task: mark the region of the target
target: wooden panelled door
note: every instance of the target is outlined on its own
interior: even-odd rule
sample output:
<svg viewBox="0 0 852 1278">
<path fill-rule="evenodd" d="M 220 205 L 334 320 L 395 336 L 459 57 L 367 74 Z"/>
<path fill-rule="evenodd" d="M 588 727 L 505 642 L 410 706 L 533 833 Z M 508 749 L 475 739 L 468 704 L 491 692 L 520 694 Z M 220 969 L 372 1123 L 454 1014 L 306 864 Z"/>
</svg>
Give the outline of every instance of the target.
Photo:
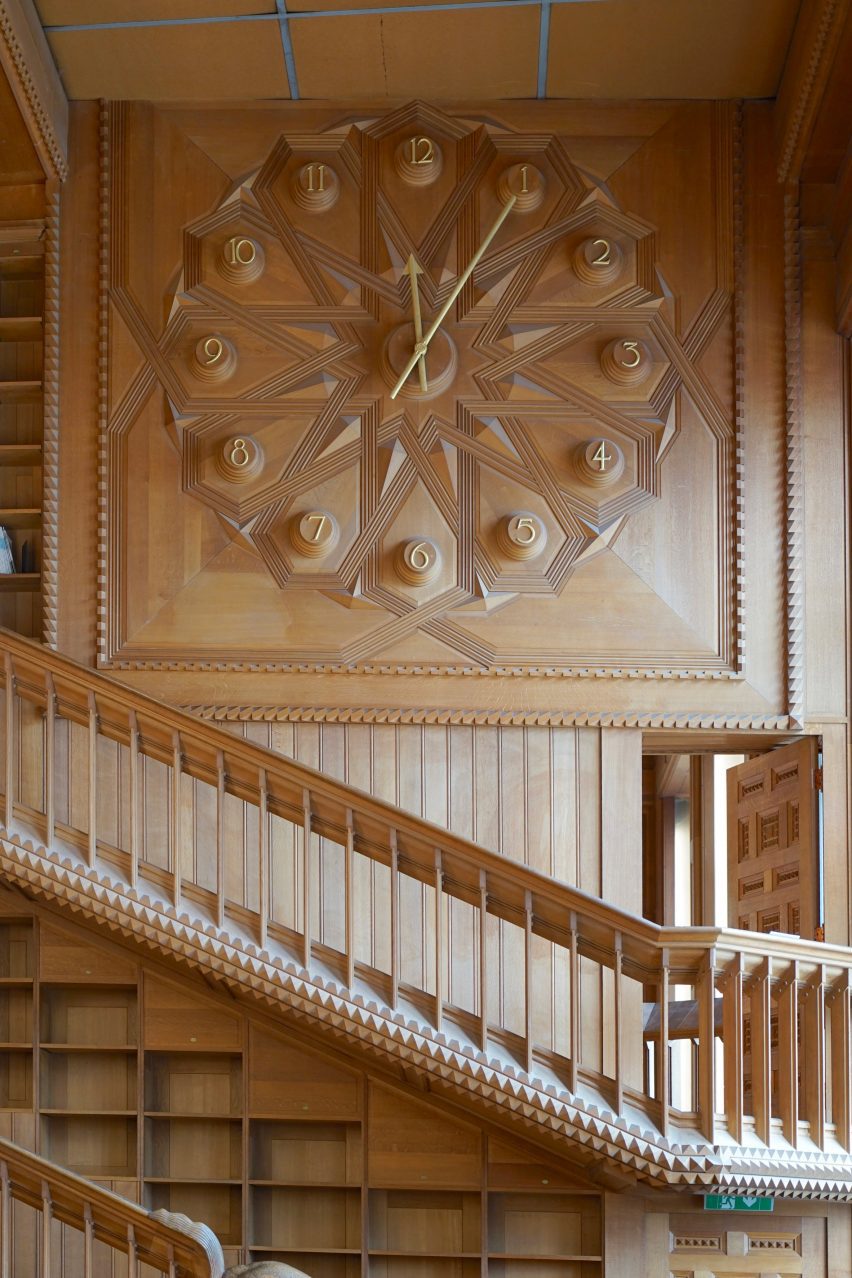
<svg viewBox="0 0 852 1278">
<path fill-rule="evenodd" d="M 818 850 L 817 739 L 808 736 L 795 743 L 754 758 L 727 771 L 728 825 L 728 879 L 729 925 L 759 932 L 779 931 L 814 939 L 818 922 Z"/>
</svg>

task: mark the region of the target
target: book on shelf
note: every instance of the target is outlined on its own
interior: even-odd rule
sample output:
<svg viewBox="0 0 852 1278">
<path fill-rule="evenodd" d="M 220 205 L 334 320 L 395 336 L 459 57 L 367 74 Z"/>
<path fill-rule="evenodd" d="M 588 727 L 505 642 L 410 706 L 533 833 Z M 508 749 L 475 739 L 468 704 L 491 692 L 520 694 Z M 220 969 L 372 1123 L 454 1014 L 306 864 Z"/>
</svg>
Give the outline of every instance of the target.
<svg viewBox="0 0 852 1278">
<path fill-rule="evenodd" d="M 14 574 L 16 570 L 14 558 L 13 547 L 8 532 L 5 527 L 0 526 L 0 574 L 5 575 Z"/>
</svg>

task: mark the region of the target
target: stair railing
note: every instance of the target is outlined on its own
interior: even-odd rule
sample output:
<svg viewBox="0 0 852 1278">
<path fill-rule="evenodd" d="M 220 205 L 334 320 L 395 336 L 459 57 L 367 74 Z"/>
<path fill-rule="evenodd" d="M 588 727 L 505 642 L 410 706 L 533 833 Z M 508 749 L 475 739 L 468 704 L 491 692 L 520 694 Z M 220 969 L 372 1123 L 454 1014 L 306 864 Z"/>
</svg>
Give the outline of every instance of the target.
<svg viewBox="0 0 852 1278">
<path fill-rule="evenodd" d="M 0 756 L 7 836 L 35 831 L 45 847 L 74 846 L 84 868 L 107 867 L 134 890 L 156 895 L 187 920 L 204 911 L 213 924 L 263 951 L 276 945 L 307 971 L 318 971 L 439 1033 L 574 1095 L 592 1087 L 618 1116 L 654 1127 L 665 1140 L 752 1141 L 852 1152 L 852 1050 L 849 1043 L 852 951 L 790 937 L 712 928 L 660 928 L 200 719 L 195 718 L 9 632 L 0 631 L 5 663 L 4 754 Z"/>
<path fill-rule="evenodd" d="M 144 1264 L 148 1271 L 173 1278 L 221 1278 L 225 1266 L 219 1240 L 207 1226 L 172 1216 L 168 1224 L 123 1198 L 53 1164 L 8 1141 L 0 1140 L 0 1278 L 49 1278 L 52 1273 L 64 1272 L 62 1232 L 55 1226 L 64 1225 L 81 1234 L 75 1271 L 82 1278 L 105 1272 L 97 1253 L 104 1248 L 126 1255 L 126 1278 L 140 1278 Z M 36 1255 L 17 1256 L 15 1244 L 14 1202 L 33 1209 L 39 1218 Z M 31 1233 L 23 1230 L 29 1243 Z"/>
</svg>

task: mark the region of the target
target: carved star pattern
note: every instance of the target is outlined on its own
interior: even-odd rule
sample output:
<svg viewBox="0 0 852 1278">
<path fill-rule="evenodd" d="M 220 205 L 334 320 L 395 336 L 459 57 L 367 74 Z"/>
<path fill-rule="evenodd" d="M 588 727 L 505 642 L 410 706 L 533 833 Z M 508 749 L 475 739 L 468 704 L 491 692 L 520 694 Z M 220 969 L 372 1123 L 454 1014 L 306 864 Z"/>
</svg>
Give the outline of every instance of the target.
<svg viewBox="0 0 852 1278">
<path fill-rule="evenodd" d="M 720 442 L 730 439 L 731 423 L 698 364 L 731 305 L 727 292 L 713 294 L 687 332 L 676 334 L 674 303 L 655 264 L 654 228 L 618 208 L 608 190 L 575 166 L 557 137 L 502 133 L 414 104 L 375 122 L 327 135 L 281 138 L 261 167 L 185 231 L 183 263 L 164 331 L 157 340 L 119 282 L 112 295 L 172 406 L 168 429 L 183 457 L 183 488 L 215 510 L 232 538 L 258 556 L 281 589 L 316 589 L 344 608 L 374 611 L 376 623 L 340 645 L 329 641 L 328 658 L 353 665 L 392 649 L 417 630 L 438 640 L 464 661 L 489 667 L 518 655 L 499 651 L 464 624 L 526 595 L 560 594 L 577 564 L 609 547 L 630 514 L 657 498 L 662 463 L 678 434 L 678 393 L 682 387 Z M 494 216 L 500 173 L 525 158 L 545 172 L 547 196 L 541 208 L 509 219 L 445 321 L 458 350 L 459 373 L 449 391 L 433 400 L 394 399 L 375 373 L 388 330 L 411 319 L 409 255 L 423 267 L 419 285 L 425 317 L 436 314 Z M 432 137 L 445 157 L 444 173 L 416 200 L 402 200 L 393 155 L 400 138 L 415 134 Z M 546 553 L 522 564 L 501 556 L 493 534 L 503 492 L 511 492 L 511 508 L 533 511 L 547 530 Z M 391 550 L 401 538 L 418 536 L 425 520 L 434 529 L 444 568 L 434 582 L 413 588 L 394 575 Z M 570 460 L 582 443 L 597 436 L 617 441 L 630 462 L 626 481 L 600 490 L 584 483 Z M 625 267 L 613 285 L 596 290 L 576 278 L 568 249 L 590 236 L 618 239 Z M 341 535 L 325 559 L 300 560 L 287 533 L 294 518 L 307 509 L 332 509 Z M 643 385 L 626 389 L 600 375 L 600 350 L 609 340 L 641 339 L 652 369 Z M 293 173 L 318 157 L 335 170 L 341 187 L 335 207 L 322 215 L 302 207 L 292 196 Z M 228 283 L 214 265 L 228 235 L 252 236 L 265 250 L 265 271 L 258 283 Z M 227 482 L 213 463 L 229 440 L 249 436 L 264 449 L 263 473 L 244 486 Z M 240 356 L 229 380 L 209 383 L 195 377 L 189 352 L 211 332 L 229 340 Z M 316 649 L 289 659 L 317 659 Z"/>
</svg>

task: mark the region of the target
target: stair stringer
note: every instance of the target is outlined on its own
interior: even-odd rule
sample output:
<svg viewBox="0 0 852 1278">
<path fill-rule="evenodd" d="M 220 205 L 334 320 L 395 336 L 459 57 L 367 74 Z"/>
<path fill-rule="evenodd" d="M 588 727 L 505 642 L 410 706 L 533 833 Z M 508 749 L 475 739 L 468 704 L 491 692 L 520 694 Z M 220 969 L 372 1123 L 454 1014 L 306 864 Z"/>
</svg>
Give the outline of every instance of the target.
<svg viewBox="0 0 852 1278">
<path fill-rule="evenodd" d="M 0 827 L 0 873 L 8 882 L 46 900 L 62 902 L 74 912 L 132 937 L 174 960 L 188 964 L 253 997 L 346 1042 L 368 1055 L 394 1059 L 425 1077 L 436 1090 L 449 1091 L 483 1111 L 492 1120 L 509 1117 L 530 1138 L 567 1140 L 587 1162 L 590 1156 L 607 1162 L 613 1170 L 660 1188 L 740 1190 L 831 1201 L 852 1201 L 852 1159 L 816 1151 L 668 1143 L 657 1133 L 620 1120 L 618 1115 L 556 1088 L 441 1033 L 291 963 L 281 961 L 246 939 L 152 898 L 30 840 L 20 838 Z"/>
</svg>

